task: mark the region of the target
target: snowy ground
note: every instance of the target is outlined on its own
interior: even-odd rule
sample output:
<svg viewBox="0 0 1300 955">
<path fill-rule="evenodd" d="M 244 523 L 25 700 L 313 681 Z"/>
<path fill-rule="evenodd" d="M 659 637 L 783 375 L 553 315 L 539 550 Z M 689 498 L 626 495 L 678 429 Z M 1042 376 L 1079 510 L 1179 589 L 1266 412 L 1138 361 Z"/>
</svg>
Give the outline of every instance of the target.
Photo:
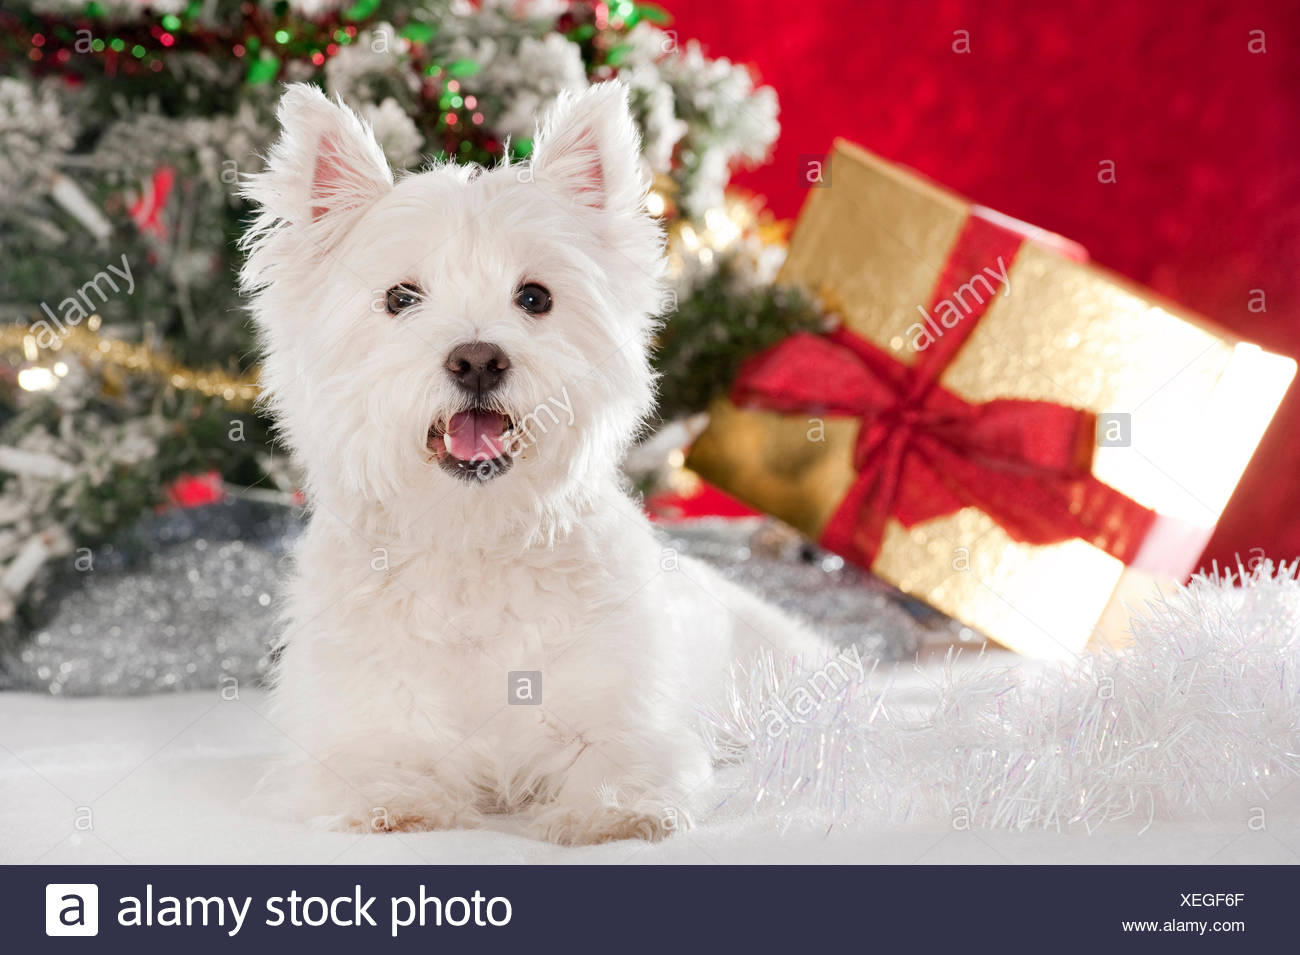
<svg viewBox="0 0 1300 955">
<path fill-rule="evenodd" d="M 1266 826 L 1251 828 L 1245 809 L 1227 811 L 1215 819 L 1156 824 L 1142 834 L 1133 828 L 1110 827 L 1096 834 L 965 832 L 935 829 L 795 829 L 782 833 L 773 819 L 706 819 L 695 829 L 658 845 L 625 842 L 578 849 L 563 849 L 503 831 L 470 831 L 362 836 L 316 832 L 272 818 L 247 797 L 277 747 L 277 733 L 261 715 L 266 696 L 245 691 L 239 701 L 221 701 L 214 691 L 132 698 L 61 699 L 25 693 L 0 693 L 0 863 L 398 863 L 402 864 L 529 863 L 1292 863 L 1300 862 L 1300 785 L 1266 806 Z"/>
</svg>

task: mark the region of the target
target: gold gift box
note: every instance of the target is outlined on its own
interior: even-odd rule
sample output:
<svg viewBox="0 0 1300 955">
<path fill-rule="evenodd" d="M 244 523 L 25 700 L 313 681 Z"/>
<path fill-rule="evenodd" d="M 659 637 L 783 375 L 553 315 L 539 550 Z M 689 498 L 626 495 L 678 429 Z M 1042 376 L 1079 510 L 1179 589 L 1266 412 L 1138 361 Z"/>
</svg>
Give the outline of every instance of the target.
<svg viewBox="0 0 1300 955">
<path fill-rule="evenodd" d="M 1190 573 L 1295 372 L 1295 362 L 1232 337 L 1202 319 L 1080 258 L 1066 240 L 1014 222 L 1029 233 L 968 339 L 940 377 L 938 385 L 973 403 L 1006 398 L 1038 399 L 1102 414 L 1129 414 L 1129 445 L 1097 447 L 1091 464 L 1094 477 L 1157 513 L 1157 519 L 1129 566 L 1081 539 L 1040 547 L 1015 541 L 985 512 L 973 507 L 907 528 L 891 519 L 870 571 L 1013 650 L 1041 657 L 1076 657 L 1092 639 L 1120 642 L 1130 606 Z M 825 186 L 809 190 L 780 279 L 821 295 L 850 330 L 905 364 L 912 364 L 939 276 L 972 209 L 972 203 L 845 141 L 835 143 Z M 710 426 L 692 446 L 686 465 L 732 495 L 817 539 L 857 476 L 852 460 L 859 420 L 739 408 L 724 399 L 711 408 Z"/>
</svg>

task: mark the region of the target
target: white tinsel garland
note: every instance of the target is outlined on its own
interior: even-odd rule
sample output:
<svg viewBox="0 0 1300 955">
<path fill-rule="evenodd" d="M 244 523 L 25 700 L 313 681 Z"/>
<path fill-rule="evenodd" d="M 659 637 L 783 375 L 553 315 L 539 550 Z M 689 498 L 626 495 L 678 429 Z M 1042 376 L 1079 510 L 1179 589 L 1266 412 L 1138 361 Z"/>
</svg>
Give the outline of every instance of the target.
<svg viewBox="0 0 1300 955">
<path fill-rule="evenodd" d="M 1134 643 L 1121 651 L 1103 651 L 1075 666 L 1023 680 L 1018 669 L 992 665 L 986 657 L 963 666 L 949 658 L 927 694 L 880 684 L 879 672 L 836 684 L 836 672 L 824 666 L 821 673 L 766 659 L 736 673 L 725 712 L 708 712 L 704 720 L 718 758 L 740 763 L 743 780 L 728 801 L 749 810 L 772 810 L 789 818 L 813 812 L 840 822 L 932 822 L 974 829 L 1093 829 L 1126 818 L 1148 821 L 1210 810 L 1240 798 L 1266 798 L 1300 775 L 1300 566 L 1265 563 L 1250 572 L 1198 578 L 1130 620 Z"/>
</svg>

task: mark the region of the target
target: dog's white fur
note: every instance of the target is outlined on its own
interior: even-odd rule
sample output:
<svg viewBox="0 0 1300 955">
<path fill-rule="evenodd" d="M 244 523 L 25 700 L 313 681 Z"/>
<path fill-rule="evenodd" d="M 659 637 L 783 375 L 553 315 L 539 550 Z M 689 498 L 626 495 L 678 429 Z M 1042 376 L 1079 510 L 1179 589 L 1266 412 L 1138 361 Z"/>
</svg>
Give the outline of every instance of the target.
<svg viewBox="0 0 1300 955">
<path fill-rule="evenodd" d="M 247 238 L 244 277 L 266 356 L 261 378 L 283 434 L 305 470 L 311 521 L 300 546 L 278 666 L 272 720 L 291 741 L 290 795 L 302 815 L 334 828 L 421 829 L 475 826 L 489 813 L 517 811 L 535 836 L 573 845 L 628 837 L 657 838 L 685 824 L 712 767 L 697 727 L 697 707 L 718 695 L 732 660 L 768 646 L 782 652 L 821 653 L 820 641 L 796 623 L 701 565 L 666 550 L 621 484 L 617 464 L 654 401 L 647 351 L 661 301 L 662 232 L 646 211 L 637 135 L 622 86 L 603 84 L 561 100 L 537 136 L 531 162 L 484 170 L 444 164 L 395 181 L 370 131 L 354 113 L 308 86 L 289 86 L 279 107 L 283 135 L 246 192 L 262 209 Z M 467 406 L 444 366 L 451 348 L 472 341 L 496 343 L 511 366 L 491 402 L 528 431 L 511 468 L 487 482 L 460 480 L 437 466 L 426 442 L 430 426 Z M 514 305 L 514 291 L 525 280 L 544 284 L 555 298 L 552 313 L 535 318 Z M 541 671 L 540 705 L 508 704 L 508 671 Z M 384 290 L 405 281 L 424 290 L 419 304 L 394 316 L 383 310 Z"/>
</svg>

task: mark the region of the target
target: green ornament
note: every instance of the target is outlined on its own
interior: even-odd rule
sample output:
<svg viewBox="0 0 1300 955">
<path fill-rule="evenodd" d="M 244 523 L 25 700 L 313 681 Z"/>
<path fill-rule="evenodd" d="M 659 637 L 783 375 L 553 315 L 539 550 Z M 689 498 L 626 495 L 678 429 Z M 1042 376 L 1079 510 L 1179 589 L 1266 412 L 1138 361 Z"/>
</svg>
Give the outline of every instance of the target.
<svg viewBox="0 0 1300 955">
<path fill-rule="evenodd" d="M 374 14 L 380 4 L 381 0 L 357 0 L 354 4 L 342 13 L 343 18 L 350 21 L 363 20 Z"/>
<path fill-rule="evenodd" d="M 606 63 L 611 66 L 615 67 L 620 66 L 632 49 L 632 45 L 628 43 L 620 43 L 610 49 L 606 57 Z"/>
<path fill-rule="evenodd" d="M 449 64 L 445 67 L 447 74 L 453 77 L 460 78 L 472 76 L 476 74 L 480 71 L 480 64 L 471 59 L 460 59 Z"/>
<path fill-rule="evenodd" d="M 413 22 L 408 24 L 401 30 L 400 35 L 413 43 L 426 44 L 434 37 L 436 30 L 435 25 L 425 22 Z"/>
<path fill-rule="evenodd" d="M 273 54 L 268 53 L 250 63 L 247 72 L 245 82 L 250 85 L 261 85 L 271 82 L 278 74 L 280 66 L 280 59 Z"/>
<path fill-rule="evenodd" d="M 656 4 L 647 3 L 645 4 L 635 4 L 633 11 L 626 19 L 628 24 L 632 25 L 641 20 L 648 20 L 662 25 L 671 23 L 673 18 L 669 12 Z"/>
</svg>

